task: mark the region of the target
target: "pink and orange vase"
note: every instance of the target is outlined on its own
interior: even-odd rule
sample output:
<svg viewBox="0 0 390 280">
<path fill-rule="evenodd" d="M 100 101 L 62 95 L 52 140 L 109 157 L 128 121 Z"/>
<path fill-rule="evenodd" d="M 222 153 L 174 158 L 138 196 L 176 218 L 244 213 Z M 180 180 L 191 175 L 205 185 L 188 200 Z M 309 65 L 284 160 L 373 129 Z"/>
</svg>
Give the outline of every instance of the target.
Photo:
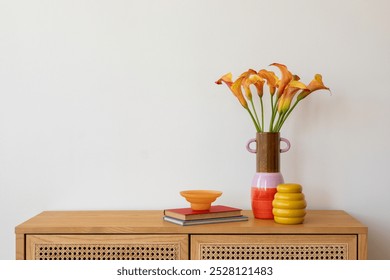
<svg viewBox="0 0 390 280">
<path fill-rule="evenodd" d="M 256 153 L 256 172 L 253 178 L 251 188 L 251 206 L 254 217 L 258 219 L 274 219 L 273 210 L 272 201 L 273 203 L 274 196 L 277 191 L 277 186 L 284 183 L 284 179 L 280 171 L 280 154 L 286 152 L 290 149 L 290 143 L 286 138 L 281 138 L 279 132 L 264 132 L 256 134 L 256 138 L 251 139 L 247 144 L 247 150 L 252 153 Z M 284 142 L 287 147 L 280 149 L 280 142 Z M 256 143 L 256 149 L 251 148 L 252 143 Z"/>
</svg>

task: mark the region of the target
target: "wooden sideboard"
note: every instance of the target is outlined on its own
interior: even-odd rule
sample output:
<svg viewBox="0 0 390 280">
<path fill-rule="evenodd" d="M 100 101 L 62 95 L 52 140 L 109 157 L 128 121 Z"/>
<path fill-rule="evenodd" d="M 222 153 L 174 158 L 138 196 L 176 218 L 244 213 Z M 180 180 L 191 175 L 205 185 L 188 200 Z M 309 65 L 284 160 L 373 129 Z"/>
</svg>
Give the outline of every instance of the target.
<svg viewBox="0 0 390 280">
<path fill-rule="evenodd" d="M 254 219 L 251 211 L 242 211 L 249 217 L 249 221 L 191 226 L 181 226 L 163 221 L 163 211 L 153 210 L 137 211 L 45 211 L 15 227 L 16 239 L 16 259 L 55 260 L 94 260 L 117 260 L 150 260 L 201 259 L 205 260 L 264 259 L 273 259 L 292 260 L 297 259 L 324 260 L 367 259 L 367 227 L 342 210 L 308 210 L 304 223 L 297 225 L 280 225 L 271 220 Z"/>
</svg>

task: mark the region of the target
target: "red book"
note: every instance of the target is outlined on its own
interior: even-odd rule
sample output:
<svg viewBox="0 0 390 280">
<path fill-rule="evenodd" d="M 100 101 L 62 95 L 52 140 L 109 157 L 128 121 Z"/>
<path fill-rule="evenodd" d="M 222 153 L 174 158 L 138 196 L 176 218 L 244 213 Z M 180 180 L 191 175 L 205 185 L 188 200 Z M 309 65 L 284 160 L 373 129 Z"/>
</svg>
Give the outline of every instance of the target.
<svg viewBox="0 0 390 280">
<path fill-rule="evenodd" d="M 215 218 L 229 217 L 240 216 L 242 215 L 242 209 L 221 205 L 214 205 L 216 206 L 211 206 L 209 210 L 193 210 L 190 208 L 182 208 L 168 209 L 164 210 L 164 215 L 170 217 L 183 220 L 195 220 Z"/>
</svg>

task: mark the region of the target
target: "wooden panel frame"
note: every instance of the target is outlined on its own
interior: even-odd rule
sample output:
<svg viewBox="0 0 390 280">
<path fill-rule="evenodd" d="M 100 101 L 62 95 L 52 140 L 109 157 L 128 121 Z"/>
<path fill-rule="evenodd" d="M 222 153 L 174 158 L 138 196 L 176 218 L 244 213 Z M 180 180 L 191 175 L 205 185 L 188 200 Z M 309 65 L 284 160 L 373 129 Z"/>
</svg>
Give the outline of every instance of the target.
<svg viewBox="0 0 390 280">
<path fill-rule="evenodd" d="M 358 259 L 361 260 L 367 260 L 368 254 L 368 247 L 367 238 L 367 234 L 358 234 Z"/>
</svg>

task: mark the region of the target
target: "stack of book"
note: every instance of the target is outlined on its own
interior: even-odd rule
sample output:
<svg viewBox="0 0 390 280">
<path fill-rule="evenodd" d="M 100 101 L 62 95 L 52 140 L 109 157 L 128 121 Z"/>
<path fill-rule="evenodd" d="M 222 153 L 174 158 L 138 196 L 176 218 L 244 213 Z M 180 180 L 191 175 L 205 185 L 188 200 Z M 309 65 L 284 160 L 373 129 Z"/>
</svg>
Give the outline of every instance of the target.
<svg viewBox="0 0 390 280">
<path fill-rule="evenodd" d="M 168 209 L 164 210 L 164 215 L 163 219 L 168 222 L 169 222 L 184 226 L 191 225 L 209 224 L 216 223 L 232 222 L 241 221 L 247 221 L 249 217 L 242 215 L 242 209 L 221 205 L 214 205 L 216 206 L 211 206 L 209 210 L 194 211 L 190 208 L 182 208 Z"/>
</svg>

